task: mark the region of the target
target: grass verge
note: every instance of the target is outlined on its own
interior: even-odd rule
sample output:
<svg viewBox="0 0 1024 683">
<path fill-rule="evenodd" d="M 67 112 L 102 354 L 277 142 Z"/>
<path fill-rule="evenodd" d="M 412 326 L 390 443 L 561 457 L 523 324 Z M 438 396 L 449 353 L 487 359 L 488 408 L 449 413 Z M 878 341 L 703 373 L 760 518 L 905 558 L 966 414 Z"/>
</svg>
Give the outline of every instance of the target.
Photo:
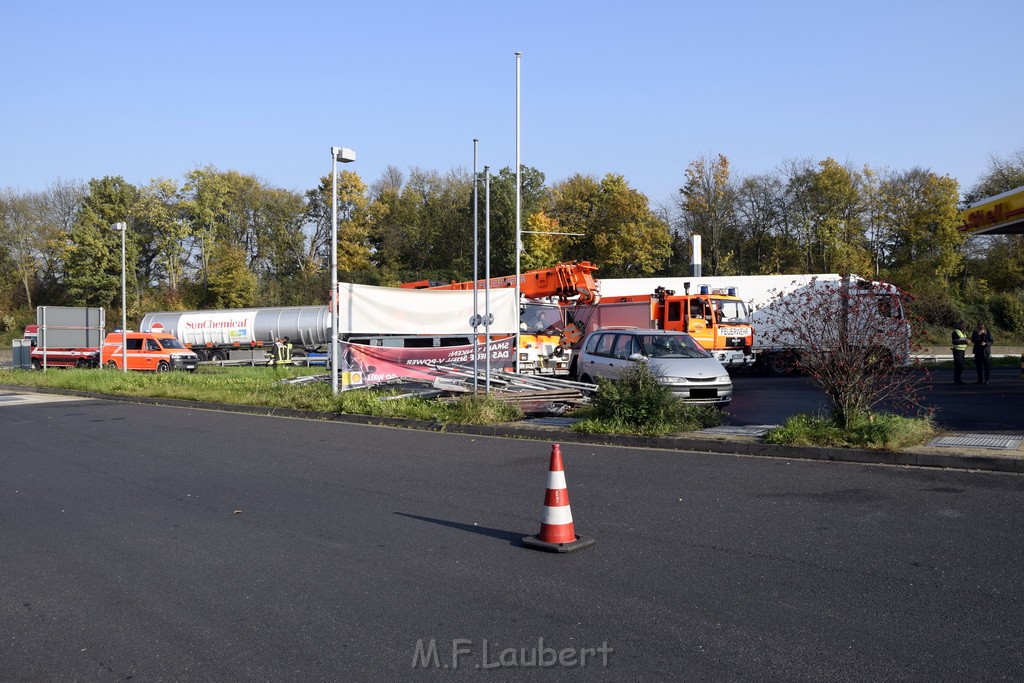
<svg viewBox="0 0 1024 683">
<path fill-rule="evenodd" d="M 850 428 L 844 430 L 830 417 L 799 414 L 788 419 L 785 424 L 770 431 L 763 437 L 766 443 L 782 445 L 862 448 L 874 450 L 894 450 L 923 444 L 937 432 L 931 418 L 909 418 L 887 413 L 873 413 L 854 421 Z"/>
<path fill-rule="evenodd" d="M 55 369 L 44 372 L 11 371 L 0 374 L 0 383 L 65 389 L 121 396 L 134 396 L 353 414 L 427 420 L 442 423 L 491 424 L 522 419 L 522 413 L 517 406 L 503 403 L 487 397 L 466 396 L 450 402 L 417 398 L 392 398 L 396 392 L 385 390 L 367 390 L 345 391 L 334 397 L 329 383 L 280 384 L 282 378 L 324 374 L 321 368 L 289 368 L 278 374 L 268 368 L 203 366 L 194 373 L 180 372 L 161 373 L 123 372 L 93 369 Z"/>
</svg>

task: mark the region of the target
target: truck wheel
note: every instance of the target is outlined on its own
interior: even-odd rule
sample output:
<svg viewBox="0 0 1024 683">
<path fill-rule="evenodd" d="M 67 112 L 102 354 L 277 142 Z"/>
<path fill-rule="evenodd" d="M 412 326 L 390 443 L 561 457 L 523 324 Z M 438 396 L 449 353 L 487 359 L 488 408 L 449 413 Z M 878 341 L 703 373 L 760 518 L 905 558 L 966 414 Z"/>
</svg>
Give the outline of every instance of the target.
<svg viewBox="0 0 1024 683">
<path fill-rule="evenodd" d="M 215 350 L 208 353 L 208 359 L 211 361 L 222 361 L 226 360 L 226 355 L 224 351 L 219 350 Z"/>
<path fill-rule="evenodd" d="M 156 372 L 158 373 L 169 372 L 170 368 L 169 364 L 165 361 L 160 361 L 156 367 Z"/>
<path fill-rule="evenodd" d="M 110 360 L 106 363 L 105 367 L 110 370 L 117 370 L 118 368 L 116 362 L 112 360 Z"/>
<path fill-rule="evenodd" d="M 765 361 L 767 374 L 776 377 L 789 375 L 792 370 L 792 359 L 788 354 L 780 353 L 771 353 Z"/>
</svg>

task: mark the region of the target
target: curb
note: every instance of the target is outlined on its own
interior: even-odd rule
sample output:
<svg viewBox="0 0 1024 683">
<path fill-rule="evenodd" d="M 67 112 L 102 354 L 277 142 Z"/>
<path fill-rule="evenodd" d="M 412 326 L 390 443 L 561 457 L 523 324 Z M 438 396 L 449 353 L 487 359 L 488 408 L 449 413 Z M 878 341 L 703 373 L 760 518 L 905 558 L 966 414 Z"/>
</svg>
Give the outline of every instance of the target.
<svg viewBox="0 0 1024 683">
<path fill-rule="evenodd" d="M 483 436 L 573 443 L 760 457 L 832 462 L 903 466 L 1024 474 L 1024 458 L 1013 456 L 925 453 L 912 451 L 882 451 L 828 447 L 782 446 L 752 441 L 714 439 L 684 436 L 645 437 L 628 435 L 582 434 L 555 427 L 512 424 L 484 425 L 459 424 L 402 418 L 231 404 L 211 403 L 179 399 L 112 395 L 66 389 L 0 384 L 0 389 L 29 393 L 68 395 L 103 400 L 255 415 L 292 418 Z"/>
</svg>

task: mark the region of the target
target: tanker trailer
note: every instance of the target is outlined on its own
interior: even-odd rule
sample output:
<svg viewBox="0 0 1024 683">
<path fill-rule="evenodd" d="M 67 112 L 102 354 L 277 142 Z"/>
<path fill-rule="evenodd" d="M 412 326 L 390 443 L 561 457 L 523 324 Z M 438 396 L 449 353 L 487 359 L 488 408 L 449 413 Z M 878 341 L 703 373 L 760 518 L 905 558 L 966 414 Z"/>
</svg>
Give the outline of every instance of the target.
<svg viewBox="0 0 1024 683">
<path fill-rule="evenodd" d="M 298 354 L 318 349 L 330 343 L 330 318 L 328 306 L 296 306 L 292 307 L 276 307 L 147 313 L 139 324 L 142 331 L 163 331 L 174 336 L 204 360 L 226 361 L 231 350 L 253 350 L 272 346 L 275 340 L 287 336 Z"/>
</svg>

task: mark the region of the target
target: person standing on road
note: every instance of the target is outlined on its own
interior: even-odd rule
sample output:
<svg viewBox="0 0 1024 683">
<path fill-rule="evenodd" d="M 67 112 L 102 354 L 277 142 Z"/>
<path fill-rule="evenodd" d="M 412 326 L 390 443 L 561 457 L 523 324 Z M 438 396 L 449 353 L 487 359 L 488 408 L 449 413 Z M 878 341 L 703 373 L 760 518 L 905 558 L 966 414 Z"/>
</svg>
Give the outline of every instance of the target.
<svg viewBox="0 0 1024 683">
<path fill-rule="evenodd" d="M 954 383 L 958 385 L 964 384 L 962 376 L 965 365 L 965 356 L 968 344 L 968 337 L 966 333 L 966 322 L 961 320 L 956 325 L 951 336 L 951 346 L 953 354 Z"/>
<path fill-rule="evenodd" d="M 982 321 L 979 321 L 975 330 L 972 334 L 971 339 L 973 346 L 973 351 L 978 379 L 977 384 L 988 384 L 990 373 L 990 362 L 991 348 L 993 341 L 992 336 Z"/>
</svg>

